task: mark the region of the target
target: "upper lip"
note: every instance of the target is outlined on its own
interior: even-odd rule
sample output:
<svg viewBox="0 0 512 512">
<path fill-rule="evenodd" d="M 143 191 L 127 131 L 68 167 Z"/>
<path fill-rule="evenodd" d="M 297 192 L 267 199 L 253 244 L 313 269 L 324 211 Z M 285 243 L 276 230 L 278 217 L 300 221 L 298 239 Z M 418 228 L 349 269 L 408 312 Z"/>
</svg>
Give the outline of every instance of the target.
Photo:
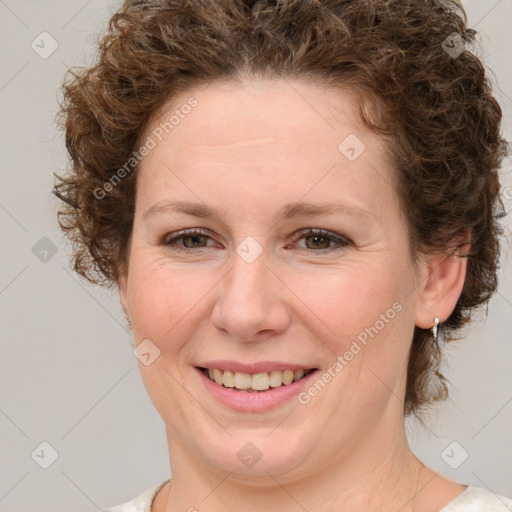
<svg viewBox="0 0 512 512">
<path fill-rule="evenodd" d="M 242 363 L 235 361 L 223 360 L 204 361 L 196 366 L 200 368 L 226 370 L 234 372 L 254 374 L 257 373 L 270 372 L 274 370 L 280 371 L 291 370 L 304 370 L 313 369 L 316 367 L 287 362 L 277 361 L 263 361 L 255 363 Z"/>
</svg>

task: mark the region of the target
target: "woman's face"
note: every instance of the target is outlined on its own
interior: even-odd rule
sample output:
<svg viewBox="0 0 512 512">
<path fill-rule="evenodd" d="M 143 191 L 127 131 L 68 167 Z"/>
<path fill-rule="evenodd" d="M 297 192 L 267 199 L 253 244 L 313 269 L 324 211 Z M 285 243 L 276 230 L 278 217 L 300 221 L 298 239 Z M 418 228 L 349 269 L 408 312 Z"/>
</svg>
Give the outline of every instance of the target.
<svg viewBox="0 0 512 512">
<path fill-rule="evenodd" d="M 365 128 L 358 118 L 356 103 L 350 95 L 298 79 L 221 84 L 216 82 L 177 97 L 159 120 L 155 120 L 143 139 L 150 151 L 141 163 L 127 278 L 121 282 L 121 299 L 131 321 L 136 344 L 141 355 L 140 369 L 147 391 L 166 425 L 171 454 L 238 475 L 283 474 L 285 479 L 323 470 L 350 454 L 363 439 L 368 450 L 379 449 L 383 438 L 388 442 L 401 424 L 408 354 L 419 303 L 418 285 L 422 277 L 411 264 L 405 220 L 401 216 L 393 171 L 384 143 Z M 200 368 L 209 367 L 227 385 L 270 387 L 270 391 L 234 391 L 210 380 Z M 300 369 L 317 369 L 291 385 L 278 383 Z M 198 233 L 183 235 L 183 229 Z"/>
</svg>

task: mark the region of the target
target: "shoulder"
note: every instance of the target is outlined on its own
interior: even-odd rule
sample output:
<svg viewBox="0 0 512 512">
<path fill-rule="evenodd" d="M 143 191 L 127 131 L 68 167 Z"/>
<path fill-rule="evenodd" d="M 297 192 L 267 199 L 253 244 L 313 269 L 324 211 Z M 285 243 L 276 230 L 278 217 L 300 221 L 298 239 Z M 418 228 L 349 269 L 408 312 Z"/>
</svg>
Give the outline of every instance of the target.
<svg viewBox="0 0 512 512">
<path fill-rule="evenodd" d="M 444 507 L 438 512 L 512 512 L 512 500 L 503 496 L 495 494 L 485 489 L 473 486 L 468 486 L 465 491 Z"/>
<path fill-rule="evenodd" d="M 167 483 L 171 480 L 169 479 L 146 490 L 131 500 L 123 504 L 102 510 L 101 512 L 151 512 L 151 506 L 154 499 L 159 490 Z"/>
</svg>

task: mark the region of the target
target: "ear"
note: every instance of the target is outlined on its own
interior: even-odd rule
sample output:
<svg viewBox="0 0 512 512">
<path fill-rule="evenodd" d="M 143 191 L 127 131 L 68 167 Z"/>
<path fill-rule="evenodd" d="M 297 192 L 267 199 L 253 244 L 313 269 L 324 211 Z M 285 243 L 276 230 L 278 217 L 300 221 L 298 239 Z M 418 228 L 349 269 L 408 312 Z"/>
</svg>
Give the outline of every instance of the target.
<svg viewBox="0 0 512 512">
<path fill-rule="evenodd" d="M 448 253 L 437 253 L 426 258 L 426 269 L 424 273 L 415 312 L 415 325 L 424 329 L 430 329 L 434 324 L 434 318 L 438 317 L 441 323 L 445 321 L 453 311 L 462 292 L 466 276 L 467 264 L 467 257 L 465 257 L 469 251 L 471 242 L 471 232 L 467 231 L 465 235 L 457 238 L 458 248 Z"/>
</svg>

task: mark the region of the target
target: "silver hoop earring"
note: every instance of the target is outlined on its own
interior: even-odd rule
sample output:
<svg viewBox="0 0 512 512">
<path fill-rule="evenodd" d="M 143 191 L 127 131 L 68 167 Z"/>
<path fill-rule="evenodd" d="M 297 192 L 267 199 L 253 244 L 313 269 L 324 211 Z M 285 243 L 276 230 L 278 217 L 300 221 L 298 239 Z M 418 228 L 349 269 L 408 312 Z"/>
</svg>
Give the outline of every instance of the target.
<svg viewBox="0 0 512 512">
<path fill-rule="evenodd" d="M 432 334 L 433 338 L 433 343 L 436 344 L 438 343 L 438 333 L 439 319 L 440 318 L 436 317 L 434 319 L 435 324 L 434 325 L 431 329 Z"/>
</svg>

